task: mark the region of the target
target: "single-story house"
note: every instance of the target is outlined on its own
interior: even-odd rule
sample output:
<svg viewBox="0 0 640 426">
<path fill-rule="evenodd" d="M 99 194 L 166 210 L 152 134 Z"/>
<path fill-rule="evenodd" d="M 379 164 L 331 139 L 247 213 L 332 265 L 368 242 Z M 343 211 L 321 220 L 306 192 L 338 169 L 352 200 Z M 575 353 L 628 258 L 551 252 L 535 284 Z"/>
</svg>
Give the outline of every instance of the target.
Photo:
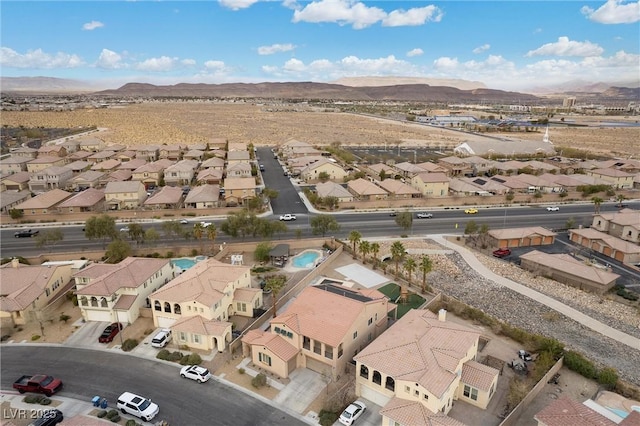
<svg viewBox="0 0 640 426">
<path fill-rule="evenodd" d="M 220 185 L 212 185 L 206 184 L 192 188 L 186 196 L 184 201 L 185 207 L 198 209 L 219 207 L 220 191 Z"/>
<path fill-rule="evenodd" d="M 597 230 L 593 228 L 585 228 L 581 229 L 569 229 L 569 239 L 573 242 L 624 263 L 633 264 L 640 263 L 640 246 L 635 244 Z"/>
<path fill-rule="evenodd" d="M 398 180 L 394 179 L 385 179 L 378 182 L 379 186 L 389 193 L 390 198 L 397 199 L 404 199 L 417 198 L 421 196 L 421 193 L 417 189 Z"/>
<path fill-rule="evenodd" d="M 387 199 L 389 194 L 385 190 L 371 182 L 362 178 L 357 178 L 359 179 L 352 180 L 347 183 L 347 187 L 348 191 L 354 195 L 356 199 L 361 200 L 376 200 Z"/>
<path fill-rule="evenodd" d="M 322 198 L 330 197 L 334 197 L 340 202 L 349 202 L 353 201 L 354 197 L 352 193 L 348 191 L 345 187 L 337 183 L 333 182 L 327 182 L 323 183 L 319 183 L 315 185 L 317 195 Z"/>
<path fill-rule="evenodd" d="M 143 206 L 155 209 L 176 209 L 181 207 L 183 199 L 183 193 L 180 187 L 165 186 L 144 201 Z"/>
<path fill-rule="evenodd" d="M 510 228 L 489 230 L 487 234 L 488 238 L 488 245 L 491 247 L 524 247 L 546 245 L 554 244 L 556 233 L 540 226 L 533 227 Z"/>
<path fill-rule="evenodd" d="M 15 206 L 14 209 L 23 210 L 25 215 L 56 213 L 57 209 L 57 206 L 65 200 L 71 197 L 73 194 L 60 189 L 54 189 L 42 193 Z"/>
<path fill-rule="evenodd" d="M 103 212 L 105 205 L 105 197 L 104 190 L 92 188 L 89 188 L 76 194 L 59 204 L 58 207 L 59 211 L 66 213 L 89 212 Z"/>
</svg>

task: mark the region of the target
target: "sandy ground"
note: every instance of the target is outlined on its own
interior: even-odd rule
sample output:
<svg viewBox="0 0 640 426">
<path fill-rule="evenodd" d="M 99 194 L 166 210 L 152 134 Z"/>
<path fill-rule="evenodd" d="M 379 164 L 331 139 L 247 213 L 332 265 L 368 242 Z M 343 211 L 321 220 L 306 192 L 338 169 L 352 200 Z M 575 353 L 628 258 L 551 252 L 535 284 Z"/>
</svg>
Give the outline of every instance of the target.
<svg viewBox="0 0 640 426">
<path fill-rule="evenodd" d="M 345 145 L 395 145 L 404 143 L 414 146 L 435 146 L 452 147 L 472 137 L 468 134 L 421 125 L 341 113 L 304 110 L 298 111 L 271 111 L 261 105 L 241 104 L 167 103 L 136 104 L 121 108 L 103 109 L 88 109 L 65 112 L 2 112 L 3 125 L 11 126 L 68 128 L 93 125 L 110 130 L 99 134 L 108 143 L 120 143 L 132 146 L 150 144 L 205 143 L 213 138 L 222 138 L 232 142 L 244 142 L 256 145 L 276 145 L 295 139 L 322 146 L 338 143 Z M 607 129 L 591 128 L 559 128 L 553 127 L 550 134 L 552 142 L 557 146 L 566 146 L 614 155 L 627 156 L 640 154 L 640 144 L 635 143 L 640 137 L 640 127 Z M 519 133 L 509 134 L 501 133 L 500 136 L 510 136 L 526 139 L 542 139 L 542 133 Z"/>
</svg>

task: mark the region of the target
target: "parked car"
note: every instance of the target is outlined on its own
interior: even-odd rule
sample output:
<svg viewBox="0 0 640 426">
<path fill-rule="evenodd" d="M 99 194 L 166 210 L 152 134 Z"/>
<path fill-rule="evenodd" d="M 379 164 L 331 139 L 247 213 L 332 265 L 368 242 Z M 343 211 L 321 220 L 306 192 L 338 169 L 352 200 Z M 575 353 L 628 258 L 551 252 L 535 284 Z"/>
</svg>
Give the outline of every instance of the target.
<svg viewBox="0 0 640 426">
<path fill-rule="evenodd" d="M 22 230 L 14 233 L 14 237 L 17 238 L 28 238 L 37 236 L 39 234 L 39 230 L 32 230 L 28 229 L 30 230 Z"/>
<path fill-rule="evenodd" d="M 285 215 L 281 215 L 279 220 L 282 221 L 292 221 L 297 219 L 295 215 L 293 214 L 283 214 Z"/>
<path fill-rule="evenodd" d="M 363 402 L 359 401 L 355 401 L 348 406 L 342 413 L 339 418 L 340 423 L 344 425 L 349 426 L 353 425 L 356 420 L 365 412 L 366 406 Z"/>
<path fill-rule="evenodd" d="M 501 258 L 511 255 L 511 250 L 507 248 L 500 248 L 492 252 L 494 257 Z"/>
<path fill-rule="evenodd" d="M 548 206 L 546 209 L 551 212 L 559 211 L 559 207 L 557 206 Z"/>
<path fill-rule="evenodd" d="M 189 221 L 186 219 L 181 219 L 180 222 L 180 224 L 189 224 Z"/>
<path fill-rule="evenodd" d="M 415 216 L 418 218 L 432 218 L 433 216 L 433 214 L 425 212 L 420 212 Z"/>
<path fill-rule="evenodd" d="M 191 379 L 196 381 L 199 383 L 203 383 L 208 381 L 211 377 L 209 370 L 203 367 L 196 365 L 189 365 L 182 368 L 180 372 L 180 377 Z"/>
<path fill-rule="evenodd" d="M 112 323 L 106 327 L 99 338 L 99 343 L 108 343 L 112 342 L 114 338 L 119 332 L 119 331 L 123 329 L 123 325 L 120 323 Z"/>
<path fill-rule="evenodd" d="M 61 380 L 48 375 L 40 374 L 36 375 L 23 375 L 13 383 L 13 388 L 17 390 L 20 394 L 27 392 L 42 393 L 49 397 L 63 388 L 63 384 Z"/>
<path fill-rule="evenodd" d="M 161 348 L 165 347 L 172 339 L 172 334 L 170 329 L 163 328 L 152 338 L 151 345 L 152 347 Z"/>
<path fill-rule="evenodd" d="M 519 358 L 523 360 L 524 361 L 532 361 L 532 357 L 529 353 L 524 350 L 519 350 L 518 353 Z"/>
<path fill-rule="evenodd" d="M 61 423 L 64 419 L 63 413 L 57 409 L 52 409 L 50 410 L 43 410 L 40 414 L 33 422 L 28 425 L 30 426 L 53 426 Z"/>
<path fill-rule="evenodd" d="M 265 171 L 265 166 L 262 164 L 260 164 L 259 169 L 260 167 L 260 171 L 263 171 L 261 172 Z"/>
<path fill-rule="evenodd" d="M 124 392 L 117 398 L 117 408 L 124 414 L 129 414 L 140 418 L 146 421 L 152 420 L 159 412 L 159 407 L 149 399 L 129 392 Z"/>
<path fill-rule="evenodd" d="M 478 209 L 474 208 L 468 208 L 470 209 L 465 209 L 464 212 L 466 214 L 476 214 L 478 213 Z"/>
</svg>

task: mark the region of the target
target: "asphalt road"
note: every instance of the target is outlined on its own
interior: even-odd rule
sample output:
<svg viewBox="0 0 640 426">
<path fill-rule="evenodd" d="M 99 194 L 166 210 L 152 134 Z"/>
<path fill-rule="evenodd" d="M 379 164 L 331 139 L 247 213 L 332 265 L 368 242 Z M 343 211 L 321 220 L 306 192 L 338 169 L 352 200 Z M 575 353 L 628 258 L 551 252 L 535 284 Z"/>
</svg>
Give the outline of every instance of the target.
<svg viewBox="0 0 640 426">
<path fill-rule="evenodd" d="M 65 384 L 60 396 L 89 401 L 95 394 L 107 398 L 110 407 L 114 408 L 117 397 L 126 390 L 148 397 L 159 405 L 160 413 L 154 421 L 165 420 L 172 425 L 228 425 L 232 426 L 275 425 L 304 425 L 302 421 L 272 406 L 213 379 L 202 385 L 179 377 L 179 365 L 174 366 L 135 357 L 104 352 L 60 347 L 14 346 L 3 345 L 2 350 L 0 386 L 6 390 L 11 389 L 13 381 L 24 374 L 45 373 L 61 378 Z"/>
<path fill-rule="evenodd" d="M 278 191 L 278 197 L 272 200 L 271 204 L 274 215 L 279 215 L 288 213 L 299 214 L 307 214 L 308 210 L 298 195 L 297 190 L 292 184 L 289 177 L 285 176 L 285 170 L 278 160 L 274 158 L 274 154 L 269 147 L 261 147 L 256 149 L 259 159 L 258 163 L 264 165 L 265 170 L 262 174 L 265 185 L 268 188 Z"/>
</svg>

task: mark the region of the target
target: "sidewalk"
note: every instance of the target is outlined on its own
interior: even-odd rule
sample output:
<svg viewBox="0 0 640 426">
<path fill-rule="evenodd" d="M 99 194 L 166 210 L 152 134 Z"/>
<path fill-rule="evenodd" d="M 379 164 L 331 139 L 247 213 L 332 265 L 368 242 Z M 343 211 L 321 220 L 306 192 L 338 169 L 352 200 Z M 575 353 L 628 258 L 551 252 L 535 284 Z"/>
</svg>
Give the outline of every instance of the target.
<svg viewBox="0 0 640 426">
<path fill-rule="evenodd" d="M 638 350 L 640 349 L 640 339 L 634 337 L 602 323 L 591 317 L 542 293 L 496 274 L 483 265 L 470 250 L 447 240 L 444 235 L 431 235 L 432 239 L 446 247 L 457 251 L 470 266 L 477 272 L 496 283 L 510 289 L 551 308 L 571 319 L 607 337 L 611 338 L 632 348 Z"/>
</svg>

